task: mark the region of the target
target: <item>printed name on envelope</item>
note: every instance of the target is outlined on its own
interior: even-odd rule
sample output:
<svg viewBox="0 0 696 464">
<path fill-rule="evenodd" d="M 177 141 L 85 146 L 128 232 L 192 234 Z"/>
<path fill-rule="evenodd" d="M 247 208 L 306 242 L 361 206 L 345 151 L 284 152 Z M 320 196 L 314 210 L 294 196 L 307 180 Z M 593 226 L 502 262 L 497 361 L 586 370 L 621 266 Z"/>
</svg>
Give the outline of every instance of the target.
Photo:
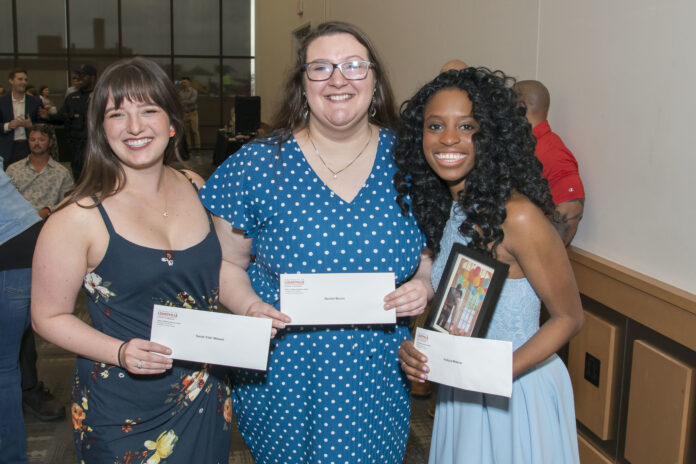
<svg viewBox="0 0 696 464">
<path fill-rule="evenodd" d="M 334 325 L 357 324 L 394 324 L 396 320 L 395 310 L 385 310 L 383 298 L 395 289 L 395 273 L 313 273 L 297 274 L 280 274 L 280 303 L 281 311 L 291 317 L 290 325 Z"/>
<path fill-rule="evenodd" d="M 183 360 L 231 366 L 266 371 L 272 320 L 265 318 L 258 318 L 174 307 L 154 305 L 150 340 L 172 348 L 171 358 Z"/>
<path fill-rule="evenodd" d="M 429 367 L 428 380 L 457 388 L 484 393 L 510 397 L 512 392 L 512 343 L 508 341 L 503 341 L 457 336 L 424 329 L 418 327 L 414 340 L 414 346 L 429 358 L 427 363 Z"/>
</svg>

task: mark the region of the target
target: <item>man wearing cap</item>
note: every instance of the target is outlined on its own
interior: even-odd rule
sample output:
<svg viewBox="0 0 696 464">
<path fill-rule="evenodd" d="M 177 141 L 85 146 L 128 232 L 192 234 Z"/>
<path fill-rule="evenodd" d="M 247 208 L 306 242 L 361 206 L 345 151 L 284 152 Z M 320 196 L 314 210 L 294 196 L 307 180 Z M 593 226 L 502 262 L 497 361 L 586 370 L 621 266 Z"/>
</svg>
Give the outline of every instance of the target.
<svg viewBox="0 0 696 464">
<path fill-rule="evenodd" d="M 51 122 L 65 123 L 71 155 L 71 166 L 73 174 L 73 178 L 77 181 L 81 173 L 84 161 L 84 152 L 87 136 L 87 126 L 86 119 L 89 102 L 96 80 L 97 73 L 96 68 L 88 64 L 84 64 L 75 72 L 79 79 L 79 88 L 74 92 L 67 95 L 63 105 L 56 115 L 50 116 L 47 111 L 41 116 L 45 119 L 50 119 Z"/>
<path fill-rule="evenodd" d="M 27 140 L 27 129 L 32 126 L 33 121 L 37 121 L 42 104 L 39 99 L 26 94 L 26 89 L 28 81 L 28 75 L 25 69 L 14 69 L 9 74 L 9 82 L 12 90 L 0 98 L 0 122 L 2 126 L 0 133 L 0 155 L 4 160 L 5 167 L 16 161 L 25 158 L 29 152 Z"/>
</svg>

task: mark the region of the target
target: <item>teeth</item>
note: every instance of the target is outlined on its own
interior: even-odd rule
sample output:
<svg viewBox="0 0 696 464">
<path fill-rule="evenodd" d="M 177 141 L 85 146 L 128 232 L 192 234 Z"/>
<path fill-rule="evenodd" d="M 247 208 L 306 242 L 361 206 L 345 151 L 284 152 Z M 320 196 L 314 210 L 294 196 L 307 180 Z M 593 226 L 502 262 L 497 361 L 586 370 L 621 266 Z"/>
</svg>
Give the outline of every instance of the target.
<svg viewBox="0 0 696 464">
<path fill-rule="evenodd" d="M 152 141 L 152 138 L 147 138 L 143 139 L 133 140 L 128 140 L 124 142 L 124 143 L 130 147 L 137 148 L 144 146 Z"/>
<path fill-rule="evenodd" d="M 348 94 L 344 94 L 342 95 L 332 95 L 328 97 L 331 101 L 342 101 L 346 100 L 352 96 Z"/>
<path fill-rule="evenodd" d="M 462 153 L 438 153 L 434 155 L 437 159 L 447 161 L 457 161 L 463 159 L 467 157 L 467 155 Z"/>
</svg>

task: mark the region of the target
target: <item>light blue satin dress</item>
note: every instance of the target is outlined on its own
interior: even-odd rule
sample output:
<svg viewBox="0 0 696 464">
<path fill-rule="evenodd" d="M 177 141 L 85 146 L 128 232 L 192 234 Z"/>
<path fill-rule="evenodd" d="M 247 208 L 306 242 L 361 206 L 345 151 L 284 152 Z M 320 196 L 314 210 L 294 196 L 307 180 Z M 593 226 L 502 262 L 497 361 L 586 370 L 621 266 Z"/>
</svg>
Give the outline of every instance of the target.
<svg viewBox="0 0 696 464">
<path fill-rule="evenodd" d="M 516 464 L 579 463 L 573 393 L 569 375 L 563 362 L 555 354 L 514 380 L 511 398 L 467 391 L 440 385 L 429 459 L 430 464 L 460 464 L 467 463 L 488 464 Z M 485 338 L 511 341 L 515 350 L 535 334 L 539 327 L 540 300 L 526 278 L 506 280 Z M 467 239 L 459 233 L 458 228 L 465 216 L 454 207 L 441 240 L 441 250 L 434 263 L 431 276 L 435 289 L 440 280 L 450 251 L 455 242 L 466 243 Z"/>
</svg>

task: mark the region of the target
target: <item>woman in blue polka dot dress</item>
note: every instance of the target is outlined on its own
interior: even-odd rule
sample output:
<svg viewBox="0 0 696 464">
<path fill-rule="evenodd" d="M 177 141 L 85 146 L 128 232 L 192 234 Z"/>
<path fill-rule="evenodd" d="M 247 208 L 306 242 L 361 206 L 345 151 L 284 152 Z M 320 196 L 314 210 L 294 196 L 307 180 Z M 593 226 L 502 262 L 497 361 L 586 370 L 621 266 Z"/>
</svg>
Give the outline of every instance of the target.
<svg viewBox="0 0 696 464">
<path fill-rule="evenodd" d="M 400 213 L 392 180 L 396 169 L 391 155 L 395 137 L 390 129 L 396 121 L 391 90 L 374 50 L 366 35 L 350 24 L 332 22 L 319 25 L 304 41 L 285 89 L 284 102 L 276 118 L 273 136 L 248 144 L 228 159 L 210 178 L 200 195 L 205 206 L 217 216 L 216 223 L 223 250 L 221 296 L 238 303 L 231 309 L 234 313 L 273 318 L 274 335 L 267 374 L 242 373 L 232 398 L 240 430 L 257 463 L 402 463 L 409 430 L 410 401 L 407 380 L 399 367 L 397 352 L 401 342 L 410 337 L 407 326 L 408 317 L 421 314 L 433 292 L 429 279 L 431 261 L 413 216 Z M 385 326 L 284 327 L 291 319 L 279 311 L 279 273 L 395 272 L 398 289 L 385 297 L 385 309 L 395 308 L 399 323 Z"/>
</svg>

